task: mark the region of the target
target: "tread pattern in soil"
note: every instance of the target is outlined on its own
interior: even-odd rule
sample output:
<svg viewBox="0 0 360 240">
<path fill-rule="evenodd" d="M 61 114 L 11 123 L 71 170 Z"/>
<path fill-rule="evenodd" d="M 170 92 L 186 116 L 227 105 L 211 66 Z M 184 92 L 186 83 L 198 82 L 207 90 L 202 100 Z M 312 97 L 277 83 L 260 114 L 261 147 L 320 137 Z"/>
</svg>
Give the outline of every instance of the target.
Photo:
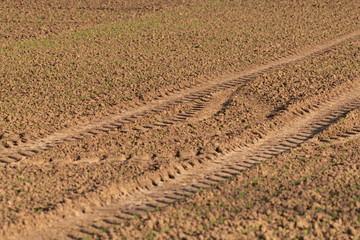
<svg viewBox="0 0 360 240">
<path fill-rule="evenodd" d="M 307 60 L 326 53 L 340 46 L 360 38 L 360 31 L 356 31 L 297 53 L 290 50 L 286 56 L 273 62 L 260 66 L 248 71 L 241 72 L 230 77 L 202 83 L 196 86 L 190 86 L 185 89 L 175 89 L 171 93 L 167 93 L 163 96 L 152 102 L 136 106 L 131 109 L 85 125 L 81 125 L 54 133 L 42 138 L 25 142 L 17 141 L 12 141 L 3 143 L 4 148 L 0 153 L 0 164 L 4 166 L 10 163 L 18 162 L 30 156 L 49 149 L 57 145 L 67 142 L 79 140 L 91 135 L 96 135 L 100 133 L 104 133 L 108 134 L 127 125 L 130 125 L 138 119 L 150 118 L 155 113 L 163 111 L 177 104 L 192 104 L 194 107 L 184 114 L 178 114 L 169 119 L 164 120 L 155 124 L 132 128 L 136 131 L 174 124 L 176 122 L 183 122 L 197 112 L 204 108 L 207 100 L 212 93 L 236 87 L 252 79 L 262 73 L 276 70 L 285 66 Z"/>
<path fill-rule="evenodd" d="M 119 200 L 107 206 L 96 209 L 96 210 L 81 217 L 75 217 L 59 225 L 41 232 L 46 232 L 43 238 L 46 238 L 46 234 L 52 234 L 61 228 L 62 230 L 68 229 L 66 237 L 73 239 L 77 239 L 91 235 L 98 235 L 101 229 L 108 228 L 115 224 L 119 224 L 125 219 L 131 219 L 135 216 L 142 216 L 148 211 L 154 211 L 173 202 L 189 196 L 197 192 L 201 189 L 207 188 L 233 177 L 256 164 L 260 163 L 277 156 L 284 152 L 300 146 L 307 141 L 354 110 L 360 108 L 360 86 L 356 86 L 350 91 L 321 104 L 315 104 L 310 106 L 296 119 L 281 129 L 267 135 L 263 138 L 254 143 L 244 147 L 240 147 L 229 153 L 211 158 L 211 160 L 203 164 L 203 159 L 199 158 L 195 158 L 187 163 L 182 163 L 168 169 L 167 172 L 160 175 L 156 178 L 150 178 L 128 192 L 123 192 Z M 356 135 L 360 130 L 356 126 Z"/>
</svg>

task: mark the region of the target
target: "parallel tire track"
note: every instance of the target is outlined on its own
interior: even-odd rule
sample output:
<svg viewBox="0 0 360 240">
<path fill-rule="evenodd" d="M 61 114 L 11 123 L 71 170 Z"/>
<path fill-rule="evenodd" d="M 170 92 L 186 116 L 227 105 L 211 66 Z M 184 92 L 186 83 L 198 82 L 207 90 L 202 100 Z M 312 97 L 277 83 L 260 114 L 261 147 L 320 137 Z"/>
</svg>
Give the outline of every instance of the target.
<svg viewBox="0 0 360 240">
<path fill-rule="evenodd" d="M 86 236 L 99 234 L 101 230 L 120 223 L 125 219 L 132 219 L 135 214 L 140 216 L 148 211 L 153 211 L 161 207 L 197 192 L 202 188 L 207 188 L 234 176 L 254 165 L 297 147 L 310 139 L 354 110 L 360 108 L 360 85 L 356 85 L 352 90 L 319 105 L 309 106 L 303 115 L 274 133 L 269 134 L 255 143 L 235 150 L 231 152 L 206 162 L 206 164 L 202 164 L 204 159 L 195 158 L 188 163 L 182 163 L 168 169 L 166 173 L 149 179 L 122 193 L 123 196 L 113 203 L 77 217 L 73 217 L 46 229 L 41 230 L 25 238 L 35 236 L 39 239 L 51 239 L 53 235 L 60 239 L 67 238 L 78 239 Z"/>
<path fill-rule="evenodd" d="M 18 141 L 8 142 L 4 144 L 5 149 L 0 152 L 0 163 L 4 165 L 17 162 L 30 156 L 49 149 L 55 146 L 66 142 L 79 140 L 91 135 L 95 135 L 101 132 L 108 133 L 124 126 L 132 124 L 136 119 L 149 118 L 152 114 L 163 111 L 177 104 L 188 104 L 190 103 L 194 105 L 193 109 L 188 113 L 175 116 L 173 119 L 156 123 L 150 126 L 145 125 L 141 128 L 150 128 L 170 125 L 177 121 L 183 121 L 190 116 L 203 108 L 207 98 L 211 97 L 212 93 L 235 87 L 248 81 L 260 74 L 278 69 L 290 64 L 294 64 L 326 53 L 339 46 L 360 39 L 360 31 L 356 31 L 351 33 L 309 48 L 297 53 L 290 50 L 287 56 L 270 63 L 259 66 L 253 69 L 241 72 L 228 77 L 203 83 L 182 90 L 180 89 L 175 90 L 156 100 L 146 104 L 137 106 L 131 109 L 118 114 L 113 115 L 101 120 L 95 121 L 90 124 L 76 126 L 72 128 L 57 132 L 43 138 L 23 143 Z"/>
<path fill-rule="evenodd" d="M 326 143 L 336 143 L 346 141 L 348 141 L 354 138 L 360 137 L 360 126 L 353 126 L 352 128 L 341 133 L 339 133 L 329 137 L 329 139 L 322 139 L 319 141 Z"/>
</svg>

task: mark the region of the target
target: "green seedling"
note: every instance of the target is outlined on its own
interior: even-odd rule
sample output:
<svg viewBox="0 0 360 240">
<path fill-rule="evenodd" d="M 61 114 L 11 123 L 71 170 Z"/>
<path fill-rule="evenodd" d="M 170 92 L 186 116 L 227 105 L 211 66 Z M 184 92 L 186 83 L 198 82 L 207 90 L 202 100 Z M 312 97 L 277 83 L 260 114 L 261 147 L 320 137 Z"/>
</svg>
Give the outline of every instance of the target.
<svg viewBox="0 0 360 240">
<path fill-rule="evenodd" d="M 41 213 L 42 211 L 42 209 L 40 208 L 35 208 L 34 211 L 36 213 Z"/>
<path fill-rule="evenodd" d="M 168 226 L 167 226 L 161 231 L 165 233 L 171 228 Z"/>
<path fill-rule="evenodd" d="M 323 210 L 324 209 L 320 207 L 316 207 L 315 210 L 315 212 L 319 212 Z"/>
<path fill-rule="evenodd" d="M 250 201 L 246 206 L 247 209 L 249 209 L 253 207 L 255 203 L 254 201 Z"/>
<path fill-rule="evenodd" d="M 154 233 L 151 233 L 147 235 L 146 238 L 147 239 L 154 239 L 155 235 Z"/>
<path fill-rule="evenodd" d="M 239 198 L 242 198 L 247 195 L 247 192 L 240 192 L 239 194 Z"/>
</svg>

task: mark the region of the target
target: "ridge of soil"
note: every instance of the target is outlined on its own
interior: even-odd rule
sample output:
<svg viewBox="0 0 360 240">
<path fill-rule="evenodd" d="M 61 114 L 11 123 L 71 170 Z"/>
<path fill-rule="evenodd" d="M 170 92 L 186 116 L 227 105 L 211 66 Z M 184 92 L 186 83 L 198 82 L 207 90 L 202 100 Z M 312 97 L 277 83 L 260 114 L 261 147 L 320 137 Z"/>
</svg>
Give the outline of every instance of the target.
<svg viewBox="0 0 360 240">
<path fill-rule="evenodd" d="M 33 142 L 28 140 L 24 143 L 16 141 L 9 141 L 5 143 L 3 149 L 0 153 L 0 162 L 7 163 L 15 162 L 26 158 L 41 151 L 47 150 L 55 145 L 70 141 L 75 141 L 83 138 L 89 135 L 95 135 L 99 132 L 103 132 L 112 131 L 117 128 L 121 128 L 125 121 L 129 118 L 133 120 L 137 118 L 142 117 L 151 111 L 160 111 L 165 109 L 172 105 L 203 97 L 207 97 L 215 91 L 222 89 L 231 88 L 251 79 L 262 73 L 275 70 L 285 66 L 289 64 L 293 64 L 325 53 L 337 47 L 352 41 L 356 41 L 360 36 L 360 31 L 356 31 L 351 33 L 326 42 L 322 44 L 310 47 L 297 53 L 270 63 L 236 74 L 204 83 L 184 90 L 179 90 L 174 94 L 159 99 L 146 104 L 140 105 L 133 109 L 124 111 L 119 114 L 111 115 L 104 119 L 96 120 L 91 123 L 84 125 L 76 126 L 72 128 L 57 132 L 46 137 L 38 139 Z M 148 128 L 152 128 L 151 124 Z"/>
<path fill-rule="evenodd" d="M 138 0 L 83 1 L 49 0 L 36 1 L 30 0 L 13 1 L 5 0 L 0 5 L 0 16 L 4 21 L 0 28 L 0 153 L 0 239 L 62 239 L 173 238 L 200 239 L 259 238 L 263 239 L 284 238 L 357 238 L 360 230 L 359 179 L 358 153 L 360 138 L 359 95 L 360 57 L 359 2 L 352 0 L 261 1 L 219 0 L 152 1 L 148 3 Z"/>
<path fill-rule="evenodd" d="M 2 230 L 10 236 L 36 228 L 40 228 L 45 224 L 58 221 L 63 217 L 85 214 L 102 205 L 107 205 L 117 200 L 124 192 L 132 193 L 143 184 L 152 186 L 151 179 L 161 178 L 165 180 L 172 177 L 168 173 L 169 169 L 197 167 L 198 157 L 205 164 L 226 153 L 262 138 L 270 132 L 279 129 L 316 106 L 352 88 L 353 77 L 358 76 L 358 70 L 352 66 L 358 62 L 356 53 L 359 48 L 359 41 L 354 41 L 316 57 L 274 71 L 261 74 L 243 84 L 235 91 L 226 90 L 223 100 L 230 94 L 229 99 L 224 102 L 219 112 L 204 121 L 198 123 L 186 124 L 182 122 L 170 124 L 156 131 L 132 130 L 127 133 L 119 131 L 100 134 L 53 148 L 45 152 L 34 155 L 28 164 L 8 164 L 2 169 L 0 178 L 3 184 L 0 190 L 2 218 L 5 224 Z M 102 159 L 81 157 L 77 162 L 75 157 L 71 156 L 68 161 L 62 156 L 58 162 L 48 162 L 53 158 L 52 154 L 62 151 L 81 152 L 84 147 L 90 144 L 100 144 L 111 137 L 115 137 L 114 143 L 122 144 L 126 142 L 128 137 L 134 138 L 135 142 L 129 142 L 131 148 L 142 145 L 141 141 L 151 142 L 155 140 L 154 145 L 163 146 L 162 150 L 166 155 L 152 155 L 153 150 L 145 145 L 143 152 L 126 159 L 117 154 Z M 213 107 L 210 96 L 205 102 L 205 110 Z M 37 158 L 47 160 L 47 164 L 36 165 Z M 134 121 L 132 127 L 145 124 Z M 103 148 L 109 153 L 109 145 L 105 144 Z M 275 82 L 277 87 L 275 97 L 273 90 Z M 306 82 L 304 78 L 310 82 L 301 86 L 297 84 Z M 97 152 L 102 149 L 96 148 L 90 151 Z M 187 100 L 182 106 L 186 110 Z M 276 98 L 278 94 L 282 95 L 282 99 Z M 196 106 L 200 100 L 189 107 Z M 345 58 L 348 62 L 343 65 Z M 160 114 L 160 120 L 164 116 Z"/>
<path fill-rule="evenodd" d="M 60 130 L 88 122 L 106 115 L 110 115 L 152 100 L 175 89 L 184 88 L 230 73 L 235 73 L 277 59 L 293 51 L 300 51 L 305 47 L 317 44 L 321 41 L 351 32 L 358 28 L 357 22 L 360 10 L 358 1 L 324 1 L 320 4 L 304 3 L 285 0 L 279 2 L 249 1 L 195 1 L 189 5 L 180 5 L 161 12 L 152 12 L 142 16 L 110 23 L 105 19 L 103 24 L 97 24 L 86 30 L 77 29 L 37 39 L 32 39 L 0 47 L 0 61 L 4 63 L 0 67 L 0 102 L 0 136 L 2 144 L 6 146 L 45 137 Z M 21 18 L 22 6 L 15 6 L 10 16 L 5 10 L 3 14 L 15 18 Z M 49 3 L 42 1 L 32 8 L 45 10 L 59 2 Z M 63 18 L 71 20 L 71 14 L 86 14 L 86 10 L 76 9 Z M 78 4 L 92 8 L 100 1 L 86 1 Z M 94 11 L 95 19 L 101 19 L 104 15 L 102 11 Z M 40 20 L 40 25 L 46 25 L 39 15 L 34 18 Z M 36 20 L 28 23 L 36 25 Z M 87 18 L 93 18 L 91 14 Z"/>
<path fill-rule="evenodd" d="M 345 117 L 322 132 L 313 139 L 290 151 L 285 152 L 241 173 L 230 180 L 211 188 L 206 189 L 157 211 L 145 214 L 140 218 L 117 220 L 116 224 L 91 229 L 88 233 L 94 239 L 121 238 L 149 238 L 164 239 L 175 238 L 198 239 L 292 239 L 359 239 L 360 233 L 359 168 L 360 133 L 349 138 L 329 143 L 320 142 L 315 138 L 325 136 L 336 136 L 345 125 L 350 128 L 359 127 L 359 108 L 350 113 Z"/>
<path fill-rule="evenodd" d="M 168 176 L 164 179 L 164 173 L 157 177 L 154 176 L 148 180 L 139 181 L 140 185 L 128 193 L 125 184 L 123 192 L 119 193 L 124 196 L 105 207 L 92 211 L 88 214 L 82 214 L 72 219 L 65 219 L 60 223 L 56 223 L 53 227 L 42 229 L 25 238 L 36 236 L 40 239 L 48 239 L 57 236 L 56 238 L 63 238 L 67 236 L 76 239 L 82 238 L 86 235 L 80 233 L 86 233 L 91 236 L 95 235 L 92 231 L 99 229 L 106 229 L 114 225 L 120 224 L 123 219 L 130 219 L 141 214 L 142 215 L 149 211 L 153 211 L 185 196 L 189 196 L 197 192 L 201 189 L 207 188 L 234 176 L 256 164 L 260 163 L 291 149 L 299 146 L 349 113 L 360 107 L 360 84 L 352 86 L 352 91 L 344 93 L 338 97 L 330 101 L 317 106 L 315 110 L 308 109 L 309 112 L 305 114 L 298 120 L 292 122 L 281 130 L 266 136 L 255 143 L 244 148 L 237 149 L 233 151 L 204 164 L 201 159 L 195 159 L 188 164 L 184 163 L 172 169 L 170 167 L 167 171 Z M 82 225 L 87 227 L 75 230 Z"/>
</svg>

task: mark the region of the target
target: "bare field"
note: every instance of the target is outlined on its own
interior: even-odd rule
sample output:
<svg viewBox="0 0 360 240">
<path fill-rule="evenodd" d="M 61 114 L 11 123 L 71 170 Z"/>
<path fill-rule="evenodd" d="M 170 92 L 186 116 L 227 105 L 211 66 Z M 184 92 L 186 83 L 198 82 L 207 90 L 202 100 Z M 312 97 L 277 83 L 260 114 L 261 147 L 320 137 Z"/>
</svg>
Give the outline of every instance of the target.
<svg viewBox="0 0 360 240">
<path fill-rule="evenodd" d="M 94 235 L 95 239 L 103 237 L 105 231 L 108 237 L 169 239 L 173 238 L 202 239 L 330 239 L 358 239 L 360 235 L 360 222 L 359 147 L 359 137 L 335 143 L 324 143 L 317 141 L 311 141 L 296 149 L 272 159 L 244 172 L 233 179 L 211 189 L 201 190 L 190 198 L 165 208 L 159 212 L 147 214 L 143 218 L 119 222 L 118 224 L 102 231 L 99 229 Z M 334 129 L 338 129 L 347 124 L 359 126 L 359 110 L 347 117 L 320 135 L 334 135 Z"/>
<path fill-rule="evenodd" d="M 205 80 L 216 78 L 230 72 L 237 72 L 282 56 L 310 45 L 353 30 L 357 26 L 359 11 L 358 4 L 351 1 L 347 3 L 333 2 L 319 6 L 312 4 L 304 5 L 285 1 L 281 4 L 258 2 L 246 3 L 242 1 L 210 1 L 212 2 L 194 4 L 189 7 L 180 6 L 171 10 L 147 15 L 129 20 L 94 25 L 92 29 L 68 31 L 47 37 L 31 39 L 6 45 L 1 48 L 1 60 L 0 73 L 2 80 L 0 112 L 4 117 L 0 119 L 1 135 L 4 140 L 15 141 L 25 141 L 31 138 L 43 136 L 63 128 L 119 111 L 136 103 L 143 103 L 176 88 L 185 88 Z"/>
<path fill-rule="evenodd" d="M 0 44 L 3 46 L 33 39 L 37 39 L 51 36 L 74 30 L 88 30 L 99 24 L 107 24 L 126 20 L 148 14 L 149 13 L 158 12 L 181 5 L 188 5 L 197 1 L 189 0 L 178 1 L 168 0 L 161 0 L 151 1 L 135 0 L 131 1 L 123 0 L 98 1 L 94 0 L 84 1 L 57 0 L 53 1 L 41 0 L 36 1 L 32 0 L 12 1 L 4 0 L 0 7 L 0 11 L 2 22 L 0 29 Z"/>
<path fill-rule="evenodd" d="M 4 22 L 0 28 L 0 238 L 11 239 L 217 239 L 356 239 L 360 237 L 359 179 L 360 37 L 359 26 L 360 6 L 357 1 L 199 1 L 126 1 L 44 1 L 35 4 L 31 1 L 5 1 L 0 4 L 0 15 Z"/>
</svg>

